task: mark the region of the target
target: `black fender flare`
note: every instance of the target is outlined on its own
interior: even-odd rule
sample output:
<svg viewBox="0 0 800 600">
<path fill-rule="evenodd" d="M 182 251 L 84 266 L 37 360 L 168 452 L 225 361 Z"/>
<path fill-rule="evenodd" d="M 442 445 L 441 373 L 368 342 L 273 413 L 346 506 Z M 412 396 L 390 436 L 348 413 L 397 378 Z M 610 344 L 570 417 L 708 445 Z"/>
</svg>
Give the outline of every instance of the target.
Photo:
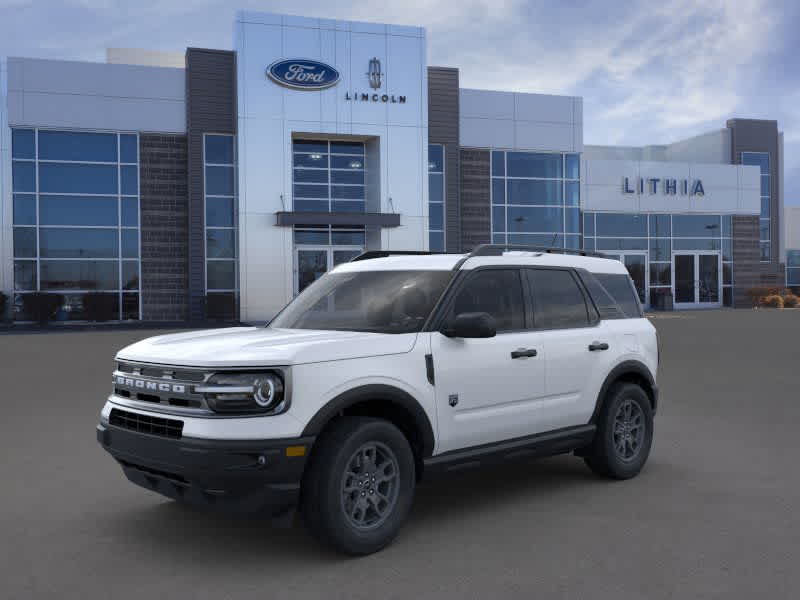
<svg viewBox="0 0 800 600">
<path fill-rule="evenodd" d="M 648 384 L 650 389 L 644 389 L 651 401 L 653 413 L 655 415 L 658 402 L 658 389 L 652 374 L 649 369 L 644 363 L 634 360 L 630 360 L 622 362 L 614 367 L 607 376 L 601 387 L 596 400 L 596 405 L 590 420 L 592 424 L 596 423 L 604 400 L 609 389 L 618 379 L 630 374 L 643 378 Z"/>
<path fill-rule="evenodd" d="M 370 384 L 353 388 L 343 392 L 324 405 L 307 424 L 303 431 L 302 436 L 317 436 L 336 415 L 350 407 L 364 401 L 384 401 L 402 409 L 411 416 L 415 427 L 420 437 L 422 456 L 424 458 L 431 456 L 433 452 L 435 441 L 433 428 L 427 414 L 418 401 L 411 395 L 405 391 L 393 386 L 382 384 Z"/>
</svg>

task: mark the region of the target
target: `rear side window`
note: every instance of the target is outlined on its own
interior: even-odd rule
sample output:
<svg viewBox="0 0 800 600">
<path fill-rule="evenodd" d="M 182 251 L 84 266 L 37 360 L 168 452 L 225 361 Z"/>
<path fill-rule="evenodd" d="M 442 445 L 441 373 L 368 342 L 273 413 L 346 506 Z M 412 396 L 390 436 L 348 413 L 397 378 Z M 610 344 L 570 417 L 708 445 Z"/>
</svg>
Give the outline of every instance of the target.
<svg viewBox="0 0 800 600">
<path fill-rule="evenodd" d="M 525 318 L 523 294 L 519 271 L 515 269 L 511 270 L 499 270 L 492 269 L 478 271 L 471 275 L 457 294 L 454 301 L 452 313 L 453 317 L 461 313 L 480 312 L 485 312 L 489 314 L 495 319 L 497 332 L 521 330 L 525 328 Z"/>
<path fill-rule="evenodd" d="M 535 327 L 541 329 L 577 328 L 586 327 L 590 324 L 589 316 L 584 295 L 577 281 L 570 271 L 554 269 L 528 269 L 527 274 L 533 300 L 534 319 Z"/>
<path fill-rule="evenodd" d="M 641 306 L 629 275 L 623 274 L 594 273 L 593 275 L 613 299 L 617 304 L 627 318 L 637 318 L 642 317 Z"/>
</svg>

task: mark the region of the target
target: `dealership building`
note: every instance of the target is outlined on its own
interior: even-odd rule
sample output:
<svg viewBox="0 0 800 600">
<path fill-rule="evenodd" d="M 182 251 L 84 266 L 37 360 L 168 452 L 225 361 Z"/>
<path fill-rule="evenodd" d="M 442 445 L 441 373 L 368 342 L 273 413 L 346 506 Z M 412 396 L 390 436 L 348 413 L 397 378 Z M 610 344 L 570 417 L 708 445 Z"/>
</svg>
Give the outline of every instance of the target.
<svg viewBox="0 0 800 600">
<path fill-rule="evenodd" d="M 463 252 L 483 243 L 523 244 L 602 252 L 625 262 L 646 306 L 674 309 L 750 305 L 746 291 L 757 286 L 783 287 L 800 266 L 800 252 L 786 245 L 791 235 L 783 221 L 783 137 L 776 121 L 731 118 L 723 128 L 670 144 L 628 147 L 583 144 L 583 98 L 460 88 L 458 68 L 428 66 L 425 28 L 240 12 L 235 21 L 233 51 L 190 48 L 180 55 L 139 50 L 109 50 L 105 64 L 7 57 L 0 64 L 0 290 L 9 295 L 15 319 L 26 320 L 24 295 L 39 291 L 62 295 L 58 320 L 84 320 L 86 294 L 106 293 L 115 299 L 115 319 L 152 321 L 267 320 L 317 276 L 366 250 L 421 250 Z"/>
</svg>

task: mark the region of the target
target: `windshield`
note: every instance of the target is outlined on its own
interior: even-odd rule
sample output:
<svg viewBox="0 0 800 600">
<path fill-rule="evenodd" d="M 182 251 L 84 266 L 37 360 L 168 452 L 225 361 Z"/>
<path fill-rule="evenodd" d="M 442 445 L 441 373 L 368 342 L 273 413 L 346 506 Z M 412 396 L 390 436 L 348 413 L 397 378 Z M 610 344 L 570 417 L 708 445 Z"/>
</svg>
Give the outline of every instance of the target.
<svg viewBox="0 0 800 600">
<path fill-rule="evenodd" d="M 453 271 L 364 271 L 327 274 L 308 287 L 281 312 L 269 325 L 273 328 L 335 330 L 358 331 L 382 333 L 410 333 L 420 331 L 453 274 Z"/>
</svg>

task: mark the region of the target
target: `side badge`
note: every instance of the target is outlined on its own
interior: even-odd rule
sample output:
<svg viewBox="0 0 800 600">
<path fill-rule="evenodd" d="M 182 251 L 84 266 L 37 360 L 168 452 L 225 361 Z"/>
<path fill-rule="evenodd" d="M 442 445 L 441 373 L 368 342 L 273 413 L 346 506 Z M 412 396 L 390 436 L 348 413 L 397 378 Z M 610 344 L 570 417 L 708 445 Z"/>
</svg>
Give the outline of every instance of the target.
<svg viewBox="0 0 800 600">
<path fill-rule="evenodd" d="M 450 395 L 449 396 L 449 404 L 451 407 L 455 407 L 458 403 L 458 394 L 452 394 Z"/>
</svg>

